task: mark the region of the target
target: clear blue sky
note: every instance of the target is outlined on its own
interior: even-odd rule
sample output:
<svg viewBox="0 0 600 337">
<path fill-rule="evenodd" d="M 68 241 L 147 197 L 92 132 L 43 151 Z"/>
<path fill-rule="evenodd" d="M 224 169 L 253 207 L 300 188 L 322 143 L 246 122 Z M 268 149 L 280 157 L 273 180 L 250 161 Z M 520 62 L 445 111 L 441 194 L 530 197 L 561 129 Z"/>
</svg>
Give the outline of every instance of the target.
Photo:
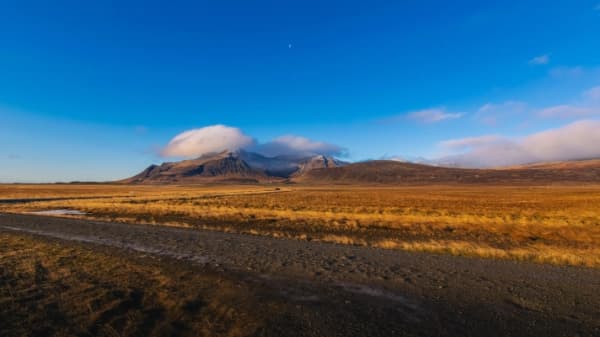
<svg viewBox="0 0 600 337">
<path fill-rule="evenodd" d="M 199 1 L 74 1 L 0 1 L 0 182 L 121 179 L 165 159 L 158 153 L 176 135 L 186 130 L 219 124 L 235 127 L 262 143 L 283 135 L 295 135 L 344 147 L 349 161 L 388 157 L 429 158 L 446 155 L 443 141 L 492 135 L 513 140 L 583 119 L 592 121 L 599 116 L 596 87 L 600 86 L 600 1 Z"/>
</svg>

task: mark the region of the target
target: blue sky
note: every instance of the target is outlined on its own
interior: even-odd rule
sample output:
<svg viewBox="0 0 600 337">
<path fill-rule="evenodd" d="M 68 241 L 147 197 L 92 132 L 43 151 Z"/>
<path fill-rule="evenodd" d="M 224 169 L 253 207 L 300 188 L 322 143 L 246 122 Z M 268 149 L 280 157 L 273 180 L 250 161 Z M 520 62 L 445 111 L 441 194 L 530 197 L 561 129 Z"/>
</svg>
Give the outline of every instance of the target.
<svg viewBox="0 0 600 337">
<path fill-rule="evenodd" d="M 600 112 L 600 1 L 452 1 L 255 1 L 168 1 L 106 1 L 86 4 L 79 1 L 23 1 L 0 1 L 0 182 L 116 179 L 132 175 L 150 164 L 182 157 L 165 158 L 170 140 L 184 131 L 215 125 L 234 127 L 260 145 L 302 139 L 294 145 L 319 149 L 322 144 L 328 151 L 354 161 L 379 158 L 429 158 L 482 166 L 540 159 L 570 159 L 559 153 L 548 154 L 532 143 L 541 134 L 547 147 L 560 139 L 578 137 L 561 149 L 582 156 L 596 156 L 591 142 Z M 473 156 L 510 147 L 511 160 L 499 163 Z"/>
</svg>

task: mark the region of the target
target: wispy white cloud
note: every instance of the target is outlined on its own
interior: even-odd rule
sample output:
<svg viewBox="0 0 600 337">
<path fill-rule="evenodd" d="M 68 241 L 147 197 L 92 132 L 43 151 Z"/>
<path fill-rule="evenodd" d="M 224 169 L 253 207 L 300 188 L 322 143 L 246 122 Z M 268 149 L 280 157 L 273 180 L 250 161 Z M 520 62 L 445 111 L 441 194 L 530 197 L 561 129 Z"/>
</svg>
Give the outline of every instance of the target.
<svg viewBox="0 0 600 337">
<path fill-rule="evenodd" d="M 600 86 L 596 86 L 588 90 L 586 90 L 583 94 L 584 97 L 589 99 L 596 100 L 600 100 Z"/>
<path fill-rule="evenodd" d="M 550 69 L 549 73 L 552 77 L 561 79 L 570 78 L 577 78 L 582 76 L 585 72 L 584 73 L 584 68 L 580 66 L 574 66 L 570 67 L 560 66 L 562 67 L 557 67 Z"/>
<path fill-rule="evenodd" d="M 596 86 L 581 93 L 580 97 L 567 104 L 562 104 L 540 108 L 535 108 L 524 102 L 518 101 L 508 101 L 501 103 L 487 103 L 480 107 L 473 115 L 476 119 L 489 126 L 496 126 L 502 118 L 513 117 L 521 117 L 522 121 L 533 117 L 544 118 L 552 118 L 573 119 L 600 115 L 600 104 L 595 101 L 600 101 L 600 86 Z"/>
<path fill-rule="evenodd" d="M 401 162 L 414 162 L 411 160 L 409 160 L 402 156 L 383 156 L 383 157 L 379 159 L 384 160 L 385 160 Z"/>
<path fill-rule="evenodd" d="M 406 115 L 409 119 L 424 123 L 435 123 L 447 120 L 456 119 L 463 117 L 463 113 L 455 113 L 449 112 L 444 108 L 432 108 L 428 109 L 411 112 Z"/>
<path fill-rule="evenodd" d="M 581 120 L 561 127 L 540 132 L 518 138 L 493 135 L 443 141 L 438 145 L 450 153 L 435 160 L 440 163 L 451 163 L 464 167 L 495 167 L 545 161 L 555 161 L 594 158 L 600 157 L 600 120 Z"/>
<path fill-rule="evenodd" d="M 148 127 L 142 125 L 138 125 L 134 127 L 134 130 L 135 134 L 140 135 L 142 135 L 147 134 L 149 130 Z"/>
<path fill-rule="evenodd" d="M 487 103 L 482 106 L 476 111 L 474 115 L 476 119 L 485 124 L 489 126 L 495 126 L 500 123 L 503 119 L 519 114 L 525 113 L 528 107 L 527 103 L 519 101 L 510 100 L 500 103 Z"/>
<path fill-rule="evenodd" d="M 550 61 L 550 57 L 548 54 L 544 54 L 544 55 L 537 56 L 533 58 L 529 61 L 529 64 L 536 65 L 545 65 L 549 63 Z"/>
<path fill-rule="evenodd" d="M 581 93 L 581 98 L 574 100 L 574 104 L 564 104 L 547 107 L 537 111 L 537 116 L 544 118 L 579 118 L 600 115 L 600 104 L 595 101 L 600 100 L 600 86 L 596 86 Z"/>
<path fill-rule="evenodd" d="M 469 137 L 465 138 L 448 140 L 440 142 L 440 146 L 446 149 L 453 150 L 462 150 L 480 146 L 501 141 L 505 138 L 497 135 L 483 135 L 485 136 L 473 137 Z"/>
<path fill-rule="evenodd" d="M 548 107 L 543 109 L 538 112 L 538 116 L 546 118 L 551 118 L 555 117 L 562 118 L 572 118 L 583 117 L 597 114 L 599 113 L 598 109 L 587 107 L 582 107 L 570 105 L 558 105 L 556 106 Z"/>
</svg>

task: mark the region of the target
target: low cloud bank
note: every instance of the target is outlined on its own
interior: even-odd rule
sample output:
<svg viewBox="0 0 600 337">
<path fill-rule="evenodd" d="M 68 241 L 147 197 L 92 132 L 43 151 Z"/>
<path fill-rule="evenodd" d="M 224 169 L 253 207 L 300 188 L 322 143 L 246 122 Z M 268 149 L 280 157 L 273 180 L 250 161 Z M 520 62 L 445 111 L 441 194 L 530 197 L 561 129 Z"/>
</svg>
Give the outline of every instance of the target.
<svg viewBox="0 0 600 337">
<path fill-rule="evenodd" d="M 189 130 L 181 133 L 174 137 L 162 150 L 160 154 L 165 157 L 178 157 L 193 158 L 208 154 L 216 153 L 228 150 L 229 151 L 245 150 L 255 152 L 267 156 L 277 156 L 281 155 L 294 156 L 327 155 L 335 156 L 344 154 L 344 149 L 339 146 L 325 142 L 315 141 L 300 136 L 288 135 L 282 136 L 265 143 L 259 143 L 252 137 L 245 134 L 238 128 L 221 125 L 214 125 L 201 128 Z"/>
<path fill-rule="evenodd" d="M 342 155 L 344 151 L 340 146 L 323 142 L 315 141 L 299 136 L 288 135 L 282 136 L 264 144 L 260 144 L 256 147 L 255 151 L 267 156 L 287 155 L 298 156 L 305 156 L 321 154 L 322 155 Z"/>
<path fill-rule="evenodd" d="M 600 158 L 600 120 L 581 120 L 565 126 L 536 133 L 520 138 L 512 138 L 495 135 L 448 140 L 439 144 L 445 151 L 452 153 L 433 161 L 441 165 L 455 165 L 463 167 L 493 167 L 549 161 L 557 161 L 596 158 Z"/>
</svg>

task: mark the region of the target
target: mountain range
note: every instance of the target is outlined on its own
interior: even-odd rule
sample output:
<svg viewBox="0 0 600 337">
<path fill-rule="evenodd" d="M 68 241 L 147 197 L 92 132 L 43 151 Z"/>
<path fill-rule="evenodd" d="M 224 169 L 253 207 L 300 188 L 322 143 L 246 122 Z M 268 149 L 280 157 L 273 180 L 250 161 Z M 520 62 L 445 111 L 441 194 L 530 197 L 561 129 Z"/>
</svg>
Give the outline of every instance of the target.
<svg viewBox="0 0 600 337">
<path fill-rule="evenodd" d="M 205 155 L 195 159 L 164 163 L 150 166 L 135 176 L 119 181 L 121 183 L 144 184 L 185 184 L 208 183 L 255 183 L 286 182 L 316 184 L 452 184 L 456 183 L 465 184 L 485 183 L 490 184 L 523 184 L 536 183 L 543 184 L 577 182 L 600 183 L 600 159 L 534 164 L 492 169 L 472 169 L 437 166 L 388 160 L 375 160 L 356 163 L 348 163 L 329 156 L 319 155 L 305 155 L 268 157 L 261 154 L 241 151 L 227 151 Z"/>
<path fill-rule="evenodd" d="M 318 169 L 325 169 L 343 166 L 349 164 L 332 157 L 321 155 L 299 156 L 282 156 L 268 157 L 257 153 L 241 151 L 226 151 L 202 156 L 198 158 L 176 162 L 167 162 L 160 165 L 151 165 L 139 174 L 121 181 L 125 183 L 183 183 L 222 182 L 247 182 L 251 183 L 285 181 L 298 177 L 311 170 Z"/>
</svg>

